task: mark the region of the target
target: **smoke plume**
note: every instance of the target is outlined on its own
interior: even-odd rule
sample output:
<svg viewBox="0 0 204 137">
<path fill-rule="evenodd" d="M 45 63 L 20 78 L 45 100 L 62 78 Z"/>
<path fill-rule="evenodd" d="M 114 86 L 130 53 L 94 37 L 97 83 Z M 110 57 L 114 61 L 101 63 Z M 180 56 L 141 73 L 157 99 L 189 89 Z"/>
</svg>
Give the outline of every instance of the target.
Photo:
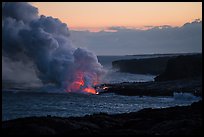
<svg viewBox="0 0 204 137">
<path fill-rule="evenodd" d="M 12 3 L 3 3 L 2 8 L 2 41 L 3 39 L 2 55 L 3 67 L 2 65 L 3 80 L 12 80 L 16 82 L 29 81 L 40 81 L 44 84 L 54 84 L 64 88 L 68 91 L 80 91 L 83 86 L 84 88 L 91 87 L 94 83 L 99 81 L 100 77 L 104 72 L 103 68 L 99 62 L 95 54 L 86 49 L 82 48 L 75 48 L 71 42 L 69 30 L 66 24 L 61 22 L 59 19 L 51 17 L 47 17 L 43 15 L 39 16 L 38 13 L 38 9 L 34 7 L 27 3 L 20 2 Z M 84 82 L 78 89 L 73 88 L 77 81 L 79 76 Z"/>
</svg>

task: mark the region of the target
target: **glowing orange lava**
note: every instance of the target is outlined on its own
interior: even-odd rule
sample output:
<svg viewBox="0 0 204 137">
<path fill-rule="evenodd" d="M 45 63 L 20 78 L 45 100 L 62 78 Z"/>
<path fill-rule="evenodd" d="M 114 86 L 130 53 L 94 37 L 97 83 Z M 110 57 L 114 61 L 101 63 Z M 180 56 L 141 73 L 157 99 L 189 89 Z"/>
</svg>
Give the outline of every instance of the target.
<svg viewBox="0 0 204 137">
<path fill-rule="evenodd" d="M 88 93 L 97 94 L 96 90 L 94 88 L 90 87 L 91 88 L 86 88 L 82 90 L 86 92 Z"/>
<path fill-rule="evenodd" d="M 99 83 L 96 81 L 94 81 L 98 78 L 90 79 L 93 81 L 89 81 L 87 85 L 87 83 L 85 83 L 85 75 L 84 73 L 79 71 L 79 73 L 78 71 L 75 75 L 75 79 L 74 80 L 69 86 L 66 91 L 69 92 L 83 92 L 93 94 L 99 94 L 92 86 L 92 85 L 96 85 Z"/>
</svg>

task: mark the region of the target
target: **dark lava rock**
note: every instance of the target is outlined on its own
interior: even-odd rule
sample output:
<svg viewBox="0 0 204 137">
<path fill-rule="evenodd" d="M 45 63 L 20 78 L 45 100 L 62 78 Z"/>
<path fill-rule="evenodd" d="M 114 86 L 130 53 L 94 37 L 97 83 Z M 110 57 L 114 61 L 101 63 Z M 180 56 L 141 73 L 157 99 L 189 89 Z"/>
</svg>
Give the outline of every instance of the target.
<svg viewBox="0 0 204 137">
<path fill-rule="evenodd" d="M 157 82 L 153 81 L 149 82 L 128 82 L 109 84 L 104 84 L 100 86 L 105 87 L 109 87 L 102 93 L 114 93 L 122 95 L 133 96 L 141 96 L 139 97 L 146 96 L 173 96 L 174 92 L 180 92 L 191 93 L 195 95 L 196 96 L 202 96 L 202 79 L 201 77 L 197 77 L 197 78 L 190 79 L 186 79 L 170 81 L 165 81 Z"/>
<path fill-rule="evenodd" d="M 185 55 L 179 56 L 175 58 L 169 59 L 167 63 L 167 65 L 165 71 L 155 78 L 155 81 L 164 81 L 173 80 L 189 78 L 200 77 L 202 76 L 202 54 L 197 54 L 199 55 Z"/>
<path fill-rule="evenodd" d="M 139 59 L 121 60 L 113 61 L 112 63 L 112 67 L 115 68 L 119 68 L 119 71 L 122 72 L 132 73 L 141 74 L 151 74 L 156 75 L 161 73 L 165 70 L 167 62 L 170 58 L 174 58 L 172 57 L 159 57 L 155 58 Z"/>
<path fill-rule="evenodd" d="M 111 115 L 104 113 L 95 114 L 91 115 L 87 115 L 83 117 L 70 117 L 66 118 L 58 117 L 35 117 L 21 118 L 2 122 L 2 129 L 4 134 L 9 135 L 46 135 L 203 135 L 202 124 L 202 101 L 197 102 L 189 106 L 179 106 L 167 108 L 159 109 L 153 109 L 149 108 L 136 112 L 127 113 Z"/>
</svg>

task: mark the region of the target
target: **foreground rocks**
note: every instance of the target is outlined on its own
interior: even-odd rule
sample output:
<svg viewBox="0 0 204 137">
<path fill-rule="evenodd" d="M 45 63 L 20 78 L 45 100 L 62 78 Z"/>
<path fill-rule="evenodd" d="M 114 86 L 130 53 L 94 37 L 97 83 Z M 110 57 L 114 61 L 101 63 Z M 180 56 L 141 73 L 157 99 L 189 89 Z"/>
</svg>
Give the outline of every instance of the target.
<svg viewBox="0 0 204 137">
<path fill-rule="evenodd" d="M 173 96 L 173 93 L 176 92 L 180 92 L 191 93 L 197 96 L 202 96 L 202 77 L 195 77 L 197 78 L 186 79 L 170 81 L 163 81 L 157 82 L 153 81 L 149 82 L 127 82 L 112 84 L 102 84 L 100 88 L 107 87 L 103 93 L 114 93 L 122 95 L 133 96 Z"/>
<path fill-rule="evenodd" d="M 179 107 L 179 106 L 161 109 L 144 109 L 138 112 L 126 113 L 122 114 L 110 115 L 103 113 L 91 115 L 87 115 L 83 117 L 71 117 L 67 118 L 46 116 L 48 117 L 37 117 L 21 118 L 13 120 L 7 121 L 2 121 L 2 127 L 4 134 L 14 134 L 27 135 L 25 134 L 34 135 L 202 135 L 202 100 L 189 106 L 185 106 Z"/>
</svg>

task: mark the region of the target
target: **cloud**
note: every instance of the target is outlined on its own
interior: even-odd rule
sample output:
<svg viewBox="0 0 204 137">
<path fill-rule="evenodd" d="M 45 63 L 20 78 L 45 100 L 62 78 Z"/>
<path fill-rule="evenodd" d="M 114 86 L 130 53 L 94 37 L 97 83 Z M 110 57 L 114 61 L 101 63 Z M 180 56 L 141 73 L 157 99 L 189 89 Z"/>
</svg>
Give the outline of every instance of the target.
<svg viewBox="0 0 204 137">
<path fill-rule="evenodd" d="M 34 7 L 27 3 L 19 2 L 13 2 L 15 3 L 10 4 L 12 3 L 3 3 L 2 6 L 2 17 L 4 18 L 8 17 L 13 18 L 19 21 L 20 20 L 22 20 L 24 22 L 29 22 L 35 19 L 38 19 L 38 9 Z"/>
<path fill-rule="evenodd" d="M 104 31 L 96 32 L 75 31 L 71 31 L 73 43 L 77 46 L 86 47 L 92 50 L 99 55 L 116 55 L 139 54 L 163 53 L 178 53 L 191 52 L 189 53 L 196 52 L 201 52 L 202 48 L 202 20 L 196 20 L 192 22 L 187 23 L 180 27 L 173 27 L 168 25 L 158 26 L 147 26 L 151 29 L 144 30 L 134 29 L 122 27 L 111 27 L 107 29 L 117 30 L 113 32 Z"/>
<path fill-rule="evenodd" d="M 17 81 L 18 83 L 22 83 L 26 85 L 23 85 L 27 87 L 32 86 L 40 86 L 42 85 L 41 81 L 37 76 L 34 68 L 34 64 L 31 62 L 25 63 L 22 61 L 14 61 L 8 58 L 3 56 L 2 59 L 2 76 L 4 81 L 14 82 Z"/>
<path fill-rule="evenodd" d="M 15 82 L 24 82 L 27 80 L 28 83 L 34 80 L 40 81 L 45 84 L 55 84 L 66 89 L 75 79 L 75 75 L 79 70 L 83 70 L 84 73 L 92 74 L 98 78 L 103 72 L 103 68 L 98 62 L 96 55 L 88 50 L 83 48 L 78 48 L 74 47 L 71 41 L 70 37 L 70 33 L 68 28 L 66 24 L 61 22 L 59 19 L 51 17 L 47 17 L 43 15 L 39 16 L 38 13 L 38 9 L 34 7 L 27 3 L 18 2 L 14 3 L 4 3 L 2 8 L 3 12 L 2 29 L 2 42 L 3 64 L 2 68 L 3 70 L 3 80 L 11 80 Z M 93 79 L 89 79 L 90 84 Z M 88 75 L 83 77 L 89 77 Z"/>
</svg>

